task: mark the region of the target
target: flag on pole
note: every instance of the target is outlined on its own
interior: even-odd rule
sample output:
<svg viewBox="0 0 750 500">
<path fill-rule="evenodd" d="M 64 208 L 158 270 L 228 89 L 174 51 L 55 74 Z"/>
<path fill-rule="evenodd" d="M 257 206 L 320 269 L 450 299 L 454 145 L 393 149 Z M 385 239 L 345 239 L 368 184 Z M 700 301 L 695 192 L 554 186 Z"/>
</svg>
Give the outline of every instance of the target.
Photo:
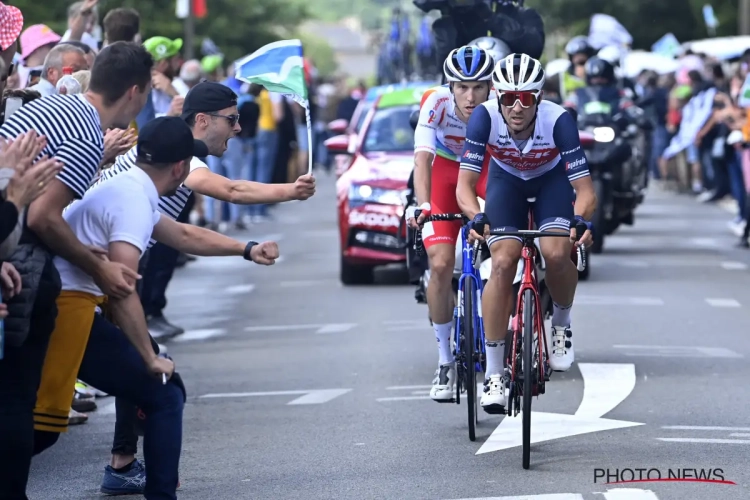
<svg viewBox="0 0 750 500">
<path fill-rule="evenodd" d="M 298 39 L 274 42 L 263 47 L 235 63 L 235 78 L 248 83 L 253 83 L 263 86 L 270 92 L 276 92 L 289 97 L 304 107 L 306 115 L 308 144 L 312 145 L 312 125 L 310 115 L 310 107 L 307 84 L 305 76 L 305 69 L 302 42 Z M 313 163 L 312 154 L 309 154 L 308 174 L 312 174 L 312 167 Z"/>
</svg>

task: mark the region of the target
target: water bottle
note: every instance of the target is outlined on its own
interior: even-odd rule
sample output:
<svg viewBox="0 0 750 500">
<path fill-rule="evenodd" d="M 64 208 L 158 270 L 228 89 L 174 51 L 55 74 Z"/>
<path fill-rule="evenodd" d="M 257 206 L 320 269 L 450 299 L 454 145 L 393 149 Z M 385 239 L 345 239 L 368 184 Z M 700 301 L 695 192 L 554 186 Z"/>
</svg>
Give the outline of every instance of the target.
<svg viewBox="0 0 750 500">
<path fill-rule="evenodd" d="M 66 94 L 64 95 L 78 94 L 82 91 L 80 83 L 72 76 L 73 70 L 69 67 L 63 67 L 63 77 L 57 82 L 56 87 L 58 94 Z"/>
</svg>

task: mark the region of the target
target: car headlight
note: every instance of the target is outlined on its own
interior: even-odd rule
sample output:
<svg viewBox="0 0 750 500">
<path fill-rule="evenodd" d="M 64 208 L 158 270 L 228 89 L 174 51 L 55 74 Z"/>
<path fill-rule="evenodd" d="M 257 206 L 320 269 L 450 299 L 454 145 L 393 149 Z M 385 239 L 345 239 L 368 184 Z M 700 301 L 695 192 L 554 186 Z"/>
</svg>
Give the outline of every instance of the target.
<svg viewBox="0 0 750 500">
<path fill-rule="evenodd" d="M 615 138 L 615 134 L 614 130 L 610 127 L 597 127 L 593 129 L 594 140 L 597 142 L 601 142 L 605 143 L 612 142 Z"/>
<path fill-rule="evenodd" d="M 407 190 L 395 190 L 378 188 L 374 188 L 368 185 L 352 185 L 349 190 L 349 199 L 350 203 L 375 203 L 389 205 L 396 205 L 400 206 L 404 204 L 404 197 Z"/>
</svg>

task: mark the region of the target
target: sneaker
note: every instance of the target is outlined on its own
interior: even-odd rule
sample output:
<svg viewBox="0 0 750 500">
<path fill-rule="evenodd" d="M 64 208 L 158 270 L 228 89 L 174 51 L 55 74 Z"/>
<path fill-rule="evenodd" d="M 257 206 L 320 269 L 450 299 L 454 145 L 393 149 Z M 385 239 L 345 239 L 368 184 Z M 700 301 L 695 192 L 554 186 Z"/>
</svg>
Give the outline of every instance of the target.
<svg viewBox="0 0 750 500">
<path fill-rule="evenodd" d="M 160 315 L 161 316 L 152 316 L 148 318 L 147 325 L 149 332 L 154 339 L 167 339 L 184 333 L 184 329 L 180 327 L 173 325 L 167 321 L 165 317 Z"/>
<path fill-rule="evenodd" d="M 455 362 L 440 365 L 436 372 L 432 388 L 430 392 L 431 399 L 438 402 L 452 402 L 454 399 L 454 393 L 455 376 L 456 372 L 455 367 Z"/>
<path fill-rule="evenodd" d="M 68 426 L 80 425 L 86 423 L 88 419 L 88 415 L 84 414 L 85 413 L 80 413 L 72 409 L 69 412 L 69 419 Z"/>
<path fill-rule="evenodd" d="M 135 460 L 127 471 L 119 472 L 109 465 L 106 466 L 100 490 L 103 493 L 109 495 L 122 495 L 143 494 L 146 482 L 145 466 L 141 460 Z"/>
<path fill-rule="evenodd" d="M 78 412 L 83 413 L 94 411 L 98 408 L 96 404 L 93 397 L 87 398 L 78 393 L 75 393 L 71 405 L 72 409 Z"/>
<path fill-rule="evenodd" d="M 505 412 L 505 406 L 506 402 L 505 393 L 505 385 L 504 378 L 500 375 L 491 375 L 484 383 L 483 393 L 480 400 L 480 405 L 486 413 L 493 414 L 501 414 Z"/>
<path fill-rule="evenodd" d="M 91 397 L 107 397 L 107 394 L 93 387 L 89 386 L 83 382 L 78 379 L 75 386 L 75 392 Z"/>
<path fill-rule="evenodd" d="M 568 371 L 574 362 L 574 352 L 572 340 L 572 332 L 569 328 L 557 326 L 552 326 L 551 333 L 551 353 L 549 361 L 551 369 L 554 371 L 563 372 Z"/>
</svg>

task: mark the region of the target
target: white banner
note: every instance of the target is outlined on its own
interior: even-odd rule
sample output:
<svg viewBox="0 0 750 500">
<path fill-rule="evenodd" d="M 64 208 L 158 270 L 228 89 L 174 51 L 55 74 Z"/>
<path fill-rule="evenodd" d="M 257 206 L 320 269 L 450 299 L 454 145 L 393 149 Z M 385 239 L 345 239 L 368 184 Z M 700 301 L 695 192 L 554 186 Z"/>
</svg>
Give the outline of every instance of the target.
<svg viewBox="0 0 750 500">
<path fill-rule="evenodd" d="M 618 20 L 611 16 L 604 14 L 596 14 L 591 17 L 588 41 L 594 48 L 599 49 L 608 45 L 616 45 L 618 46 L 631 45 L 633 41 L 632 36 L 622 24 Z"/>
<path fill-rule="evenodd" d="M 682 120 L 678 134 L 673 138 L 668 147 L 663 154 L 664 158 L 669 159 L 673 157 L 695 142 L 697 134 L 712 114 L 713 101 L 716 94 L 716 89 L 712 88 L 700 93 L 691 99 L 683 109 Z"/>
</svg>

